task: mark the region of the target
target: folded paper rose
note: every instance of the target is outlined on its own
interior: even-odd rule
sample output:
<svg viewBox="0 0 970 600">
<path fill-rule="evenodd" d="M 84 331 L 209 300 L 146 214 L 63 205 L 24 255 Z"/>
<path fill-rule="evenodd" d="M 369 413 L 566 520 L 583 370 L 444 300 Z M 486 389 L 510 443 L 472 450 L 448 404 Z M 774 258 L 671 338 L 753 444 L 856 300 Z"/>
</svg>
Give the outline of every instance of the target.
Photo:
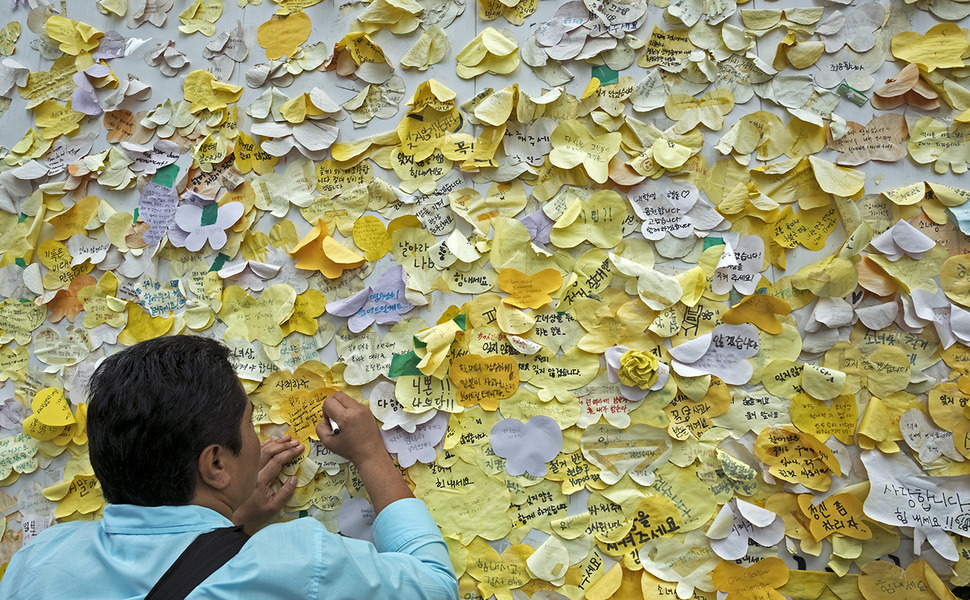
<svg viewBox="0 0 970 600">
<path fill-rule="evenodd" d="M 669 367 L 665 364 L 660 362 L 655 355 L 649 352 L 627 348 L 623 346 L 614 346 L 604 351 L 607 362 L 607 372 L 610 382 L 619 382 L 622 394 L 630 400 L 638 401 L 644 398 L 648 392 L 661 389 L 666 383 L 669 376 Z"/>
</svg>

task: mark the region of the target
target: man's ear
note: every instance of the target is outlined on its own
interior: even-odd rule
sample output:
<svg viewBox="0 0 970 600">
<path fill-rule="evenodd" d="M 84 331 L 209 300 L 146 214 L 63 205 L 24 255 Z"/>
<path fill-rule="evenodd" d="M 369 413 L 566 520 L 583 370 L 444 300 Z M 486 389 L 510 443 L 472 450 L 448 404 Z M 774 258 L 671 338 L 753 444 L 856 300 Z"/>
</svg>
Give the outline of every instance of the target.
<svg viewBox="0 0 970 600">
<path fill-rule="evenodd" d="M 226 458 L 228 450 L 220 445 L 214 444 L 205 448 L 200 455 L 198 461 L 198 467 L 199 481 L 209 487 L 219 490 L 223 489 L 231 483 L 231 477 L 227 467 Z"/>
</svg>

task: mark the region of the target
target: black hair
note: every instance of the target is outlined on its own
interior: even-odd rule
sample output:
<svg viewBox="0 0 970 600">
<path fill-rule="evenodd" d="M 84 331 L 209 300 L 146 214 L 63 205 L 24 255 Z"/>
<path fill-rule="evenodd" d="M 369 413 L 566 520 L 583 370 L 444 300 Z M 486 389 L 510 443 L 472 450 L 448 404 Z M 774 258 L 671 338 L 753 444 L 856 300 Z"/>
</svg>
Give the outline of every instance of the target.
<svg viewBox="0 0 970 600">
<path fill-rule="evenodd" d="M 152 506 L 188 504 L 193 496 L 197 482 L 198 458 L 206 447 L 217 443 L 237 455 L 241 449 L 240 425 L 248 399 L 229 361 L 229 350 L 218 341 L 196 336 L 177 335 L 144 341 L 106 358 L 98 367 L 90 379 L 87 425 L 91 462 L 107 502 Z"/>
</svg>

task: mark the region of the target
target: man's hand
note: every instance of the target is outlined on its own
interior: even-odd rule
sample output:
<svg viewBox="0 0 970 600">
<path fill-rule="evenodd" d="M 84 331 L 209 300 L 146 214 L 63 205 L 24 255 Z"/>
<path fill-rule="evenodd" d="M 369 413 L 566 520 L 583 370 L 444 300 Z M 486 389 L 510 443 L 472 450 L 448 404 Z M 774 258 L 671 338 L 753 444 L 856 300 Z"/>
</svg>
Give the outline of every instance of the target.
<svg viewBox="0 0 970 600">
<path fill-rule="evenodd" d="M 316 425 L 316 432 L 322 444 L 330 450 L 354 463 L 368 493 L 376 515 L 388 505 L 396 500 L 414 497 L 386 450 L 375 418 L 370 410 L 345 393 L 337 392 L 324 400 L 322 420 Z M 333 433 L 329 419 L 333 419 L 340 430 L 339 436 Z"/>
<path fill-rule="evenodd" d="M 302 444 L 286 435 L 279 439 L 265 441 L 261 444 L 260 469 L 257 478 L 256 489 L 243 505 L 236 509 L 232 517 L 233 524 L 244 525 L 247 532 L 251 534 L 270 521 L 285 505 L 295 492 L 297 479 L 291 476 L 277 491 L 271 485 L 276 481 L 284 465 L 300 455 L 304 448 Z"/>
<path fill-rule="evenodd" d="M 375 457 L 388 456 L 376 420 L 369 409 L 344 392 L 337 392 L 324 400 L 323 409 L 324 415 L 316 427 L 316 432 L 322 444 L 333 452 L 351 461 L 356 465 Z M 330 418 L 336 423 L 340 431 L 339 435 L 334 434 L 330 424 Z"/>
</svg>

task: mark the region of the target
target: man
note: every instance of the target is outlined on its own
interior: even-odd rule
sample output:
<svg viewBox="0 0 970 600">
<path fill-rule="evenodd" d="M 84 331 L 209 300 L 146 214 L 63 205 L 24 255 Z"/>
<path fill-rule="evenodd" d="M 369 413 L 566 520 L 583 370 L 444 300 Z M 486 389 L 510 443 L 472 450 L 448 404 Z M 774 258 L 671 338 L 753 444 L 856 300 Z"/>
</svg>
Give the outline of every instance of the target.
<svg viewBox="0 0 970 600">
<path fill-rule="evenodd" d="M 303 445 L 285 438 L 260 444 L 251 421 L 252 406 L 230 364 L 225 346 L 202 337 L 174 336 L 145 341 L 105 359 L 90 380 L 88 430 L 91 461 L 108 503 L 101 521 L 62 523 L 42 532 L 15 555 L 0 583 L 0 599 L 21 600 L 143 598 L 197 536 L 236 524 L 254 532 L 237 553 L 189 593 L 188 598 L 373 599 L 457 599 L 457 583 L 443 539 L 422 501 L 414 498 L 385 449 L 375 420 L 369 411 L 343 392 L 324 400 L 324 417 L 315 428 L 324 446 L 355 463 L 375 510 L 372 543 L 331 534 L 316 519 L 304 518 L 256 529 L 277 514 L 295 490 L 295 477 L 274 492 L 271 486 L 285 463 L 301 454 Z"/>
</svg>

